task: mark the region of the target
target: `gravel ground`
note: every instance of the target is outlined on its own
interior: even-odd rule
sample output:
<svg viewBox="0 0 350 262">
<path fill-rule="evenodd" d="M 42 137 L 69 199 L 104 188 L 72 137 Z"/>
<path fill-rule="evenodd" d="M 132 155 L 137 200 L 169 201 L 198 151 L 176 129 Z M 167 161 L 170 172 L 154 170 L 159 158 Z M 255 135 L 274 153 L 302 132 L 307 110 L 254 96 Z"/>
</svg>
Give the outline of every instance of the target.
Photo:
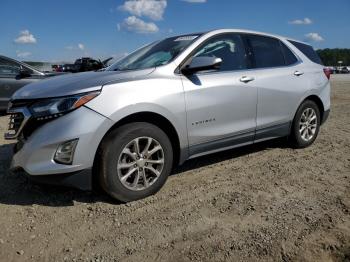
<svg viewBox="0 0 350 262">
<path fill-rule="evenodd" d="M 330 119 L 322 128 L 319 136 L 314 145 L 306 149 L 296 150 L 288 148 L 282 139 L 220 153 L 189 161 L 175 171 L 164 187 L 157 195 L 129 204 L 116 204 L 108 197 L 65 188 L 35 185 L 20 174 L 11 174 L 8 170 L 13 145 L 1 140 L 0 153 L 0 261 L 191 261 L 350 261 L 350 75 L 344 76 L 334 76 L 332 80 L 332 106 Z M 7 123 L 7 117 L 0 117 L 0 133 L 4 133 Z"/>
</svg>

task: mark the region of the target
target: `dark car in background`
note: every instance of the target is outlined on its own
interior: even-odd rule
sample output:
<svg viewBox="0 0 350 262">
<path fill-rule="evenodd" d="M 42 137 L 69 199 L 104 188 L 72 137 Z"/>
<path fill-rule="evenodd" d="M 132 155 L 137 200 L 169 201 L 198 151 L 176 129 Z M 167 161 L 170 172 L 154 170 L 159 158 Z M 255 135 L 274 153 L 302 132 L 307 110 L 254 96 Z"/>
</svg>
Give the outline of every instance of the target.
<svg viewBox="0 0 350 262">
<path fill-rule="evenodd" d="M 60 74 L 56 72 L 49 73 L 45 73 L 38 70 L 26 64 L 4 56 L 0 56 L 0 111 L 3 111 L 7 109 L 8 103 L 13 93 L 25 85 L 53 76 Z"/>
<path fill-rule="evenodd" d="M 84 57 L 82 58 L 76 59 L 76 61 L 72 64 L 68 64 L 58 65 L 60 66 L 54 65 L 52 66 L 53 70 L 60 72 L 69 72 L 74 73 L 92 71 L 96 71 L 105 68 L 110 60 L 113 59 L 112 57 L 102 61 L 101 60 L 97 60 L 89 57 Z"/>
<path fill-rule="evenodd" d="M 342 74 L 348 74 L 350 72 L 348 68 L 344 66 L 345 67 L 343 67 L 338 71 Z"/>
</svg>

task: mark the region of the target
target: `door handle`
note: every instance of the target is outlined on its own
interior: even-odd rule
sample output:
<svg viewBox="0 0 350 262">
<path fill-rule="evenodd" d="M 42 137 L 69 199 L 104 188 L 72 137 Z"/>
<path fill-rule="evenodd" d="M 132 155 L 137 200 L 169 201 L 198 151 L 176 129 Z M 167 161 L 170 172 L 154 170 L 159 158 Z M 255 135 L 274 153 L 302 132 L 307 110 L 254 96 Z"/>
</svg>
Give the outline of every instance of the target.
<svg viewBox="0 0 350 262">
<path fill-rule="evenodd" d="M 242 76 L 240 79 L 241 82 L 247 83 L 254 80 L 256 79 L 254 77 Z"/>
<path fill-rule="evenodd" d="M 303 72 L 297 70 L 297 71 L 294 72 L 295 77 L 296 76 L 300 76 L 304 74 Z"/>
</svg>

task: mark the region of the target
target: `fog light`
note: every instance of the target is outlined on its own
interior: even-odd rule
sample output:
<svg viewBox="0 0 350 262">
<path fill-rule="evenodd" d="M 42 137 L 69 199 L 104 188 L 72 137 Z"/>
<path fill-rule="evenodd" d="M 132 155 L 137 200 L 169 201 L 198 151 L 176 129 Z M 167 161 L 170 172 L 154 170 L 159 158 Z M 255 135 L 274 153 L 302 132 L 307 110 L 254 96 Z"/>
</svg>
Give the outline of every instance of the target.
<svg viewBox="0 0 350 262">
<path fill-rule="evenodd" d="M 75 150 L 76 146 L 78 142 L 78 139 L 74 139 L 63 143 L 59 145 L 57 149 L 54 157 L 54 161 L 61 164 L 68 164 L 66 165 L 72 164 Z"/>
</svg>

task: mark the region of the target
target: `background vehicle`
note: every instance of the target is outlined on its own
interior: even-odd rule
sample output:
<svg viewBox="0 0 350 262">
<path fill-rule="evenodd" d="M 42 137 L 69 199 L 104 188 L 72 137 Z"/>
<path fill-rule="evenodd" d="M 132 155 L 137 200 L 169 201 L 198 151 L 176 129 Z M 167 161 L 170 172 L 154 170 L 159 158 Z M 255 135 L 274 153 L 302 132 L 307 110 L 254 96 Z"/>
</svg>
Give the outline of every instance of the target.
<svg viewBox="0 0 350 262">
<path fill-rule="evenodd" d="M 25 85 L 44 79 L 48 77 L 54 76 L 59 74 L 52 72 L 48 73 L 44 73 L 26 64 L 1 55 L 0 56 L 0 110 L 2 111 L 7 109 L 8 103 L 12 95 L 19 89 Z"/>
<path fill-rule="evenodd" d="M 340 72 L 342 74 L 348 74 L 349 73 L 349 69 L 348 68 L 344 66 L 345 67 L 341 67 Z"/>
<path fill-rule="evenodd" d="M 195 157 L 279 137 L 289 137 L 293 147 L 302 148 L 309 146 L 315 141 L 321 125 L 327 118 L 330 108 L 330 96 L 329 71 L 325 70 L 319 57 L 310 45 L 283 37 L 244 30 L 217 30 L 212 32 L 172 37 L 153 43 L 138 50 L 103 71 L 64 76 L 24 87 L 12 96 L 11 125 L 7 139 L 19 138 L 21 142 L 12 161 L 12 168 L 22 168 L 34 178 L 55 180 L 71 185 L 79 181 L 81 188 L 90 188 L 96 180 L 108 194 L 119 200 L 127 202 L 146 197 L 155 193 L 163 186 L 173 166 Z M 90 179 L 93 172 L 95 180 Z"/>
<path fill-rule="evenodd" d="M 84 57 L 76 60 L 74 64 L 67 64 L 61 65 L 55 68 L 53 67 L 54 70 L 61 72 L 69 72 L 73 73 L 91 71 L 96 71 L 101 69 L 107 67 L 108 62 L 112 59 L 114 59 L 112 57 L 102 61 L 93 59 L 89 57 Z"/>
</svg>

